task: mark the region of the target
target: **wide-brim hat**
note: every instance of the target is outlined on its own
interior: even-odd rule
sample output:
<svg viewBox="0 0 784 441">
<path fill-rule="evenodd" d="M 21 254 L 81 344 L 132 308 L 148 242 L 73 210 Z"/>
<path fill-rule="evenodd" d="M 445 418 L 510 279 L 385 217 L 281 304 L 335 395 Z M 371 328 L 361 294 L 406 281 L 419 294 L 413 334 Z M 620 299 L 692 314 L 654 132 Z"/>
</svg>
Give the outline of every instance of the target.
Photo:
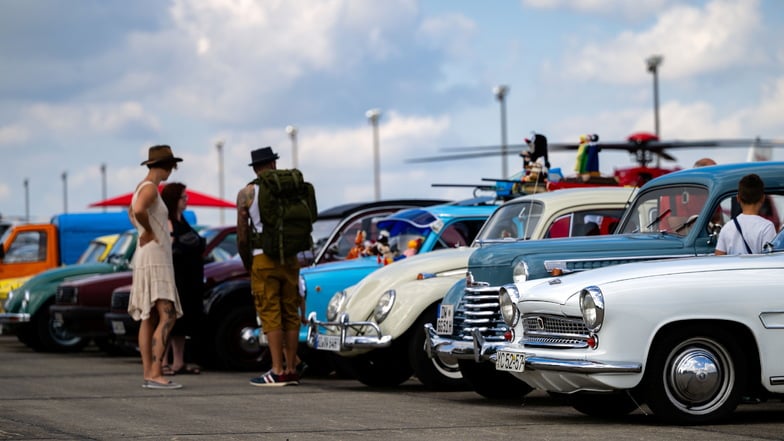
<svg viewBox="0 0 784 441">
<path fill-rule="evenodd" d="M 249 166 L 265 164 L 279 159 L 279 155 L 272 150 L 269 146 L 258 149 L 251 151 L 251 162 Z"/>
<path fill-rule="evenodd" d="M 148 160 L 142 162 L 141 165 L 148 165 L 164 163 L 174 163 L 183 161 L 183 158 L 175 157 L 172 151 L 170 146 L 166 145 L 158 145 L 149 148 L 148 155 Z"/>
</svg>

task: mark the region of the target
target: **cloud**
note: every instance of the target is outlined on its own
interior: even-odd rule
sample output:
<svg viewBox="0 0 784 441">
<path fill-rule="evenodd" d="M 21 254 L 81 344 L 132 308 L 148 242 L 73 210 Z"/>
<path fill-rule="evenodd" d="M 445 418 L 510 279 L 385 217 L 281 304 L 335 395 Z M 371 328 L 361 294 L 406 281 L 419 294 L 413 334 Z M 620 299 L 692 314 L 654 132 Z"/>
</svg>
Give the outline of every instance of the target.
<svg viewBox="0 0 784 441">
<path fill-rule="evenodd" d="M 521 0 L 523 6 L 537 9 L 568 10 L 572 10 L 580 13 L 584 13 L 607 16 L 620 16 L 632 19 L 638 20 L 649 17 L 655 14 L 673 2 L 673 0 L 639 0 L 630 2 L 625 0 Z"/>
</svg>

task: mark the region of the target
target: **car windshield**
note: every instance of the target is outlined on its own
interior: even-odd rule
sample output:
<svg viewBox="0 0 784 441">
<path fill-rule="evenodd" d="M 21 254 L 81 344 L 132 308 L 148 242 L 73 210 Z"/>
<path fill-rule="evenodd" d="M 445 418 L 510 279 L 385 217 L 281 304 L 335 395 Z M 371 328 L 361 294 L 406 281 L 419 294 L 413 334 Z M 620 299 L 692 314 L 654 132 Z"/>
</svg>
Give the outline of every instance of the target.
<svg viewBox="0 0 784 441">
<path fill-rule="evenodd" d="M 523 201 L 507 203 L 498 208 L 485 224 L 478 236 L 476 241 L 479 242 L 503 240 L 508 240 L 529 239 L 541 219 L 543 209 L 543 205 L 540 201 L 526 200 L 521 200 Z"/>
<path fill-rule="evenodd" d="M 779 232 L 776 236 L 770 243 L 772 247 L 771 251 L 784 251 L 784 228 L 783 230 Z"/>
<path fill-rule="evenodd" d="M 313 223 L 312 238 L 315 251 L 316 249 L 316 255 L 326 243 L 330 235 L 339 223 L 340 219 L 334 218 L 336 219 L 318 219 Z"/>
<path fill-rule="evenodd" d="M 97 263 L 101 261 L 101 257 L 106 249 L 107 246 L 106 243 L 98 241 L 91 241 L 86 250 L 82 254 L 76 263 L 78 264 L 93 263 Z"/>
<path fill-rule="evenodd" d="M 657 188 L 640 195 L 635 201 L 633 206 L 628 210 L 623 220 L 623 224 L 619 230 L 620 234 L 644 232 L 663 232 L 681 236 L 685 236 L 696 221 L 708 198 L 708 191 L 705 187 L 691 186 L 672 186 L 674 187 Z"/>
<path fill-rule="evenodd" d="M 111 249 L 107 258 L 108 261 L 124 257 L 131 246 L 134 243 L 135 233 L 129 232 L 121 234 Z"/>
</svg>

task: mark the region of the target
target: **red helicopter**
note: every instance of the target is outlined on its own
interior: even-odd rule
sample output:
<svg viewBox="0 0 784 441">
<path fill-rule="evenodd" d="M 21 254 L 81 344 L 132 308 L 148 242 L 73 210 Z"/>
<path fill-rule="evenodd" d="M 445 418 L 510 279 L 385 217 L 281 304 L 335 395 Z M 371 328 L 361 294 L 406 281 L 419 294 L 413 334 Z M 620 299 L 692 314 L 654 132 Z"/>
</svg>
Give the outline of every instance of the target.
<svg viewBox="0 0 784 441">
<path fill-rule="evenodd" d="M 640 186 L 649 180 L 680 169 L 678 166 L 669 168 L 658 166 L 661 159 L 675 161 L 674 157 L 664 150 L 678 148 L 732 147 L 781 147 L 784 142 L 778 141 L 764 141 L 758 138 L 754 139 L 703 140 L 687 141 L 662 141 L 654 134 L 643 132 L 631 134 L 625 141 L 607 142 L 600 142 L 597 134 L 582 135 L 580 143 L 549 143 L 544 135 L 532 132 L 530 138 L 525 138 L 525 144 L 501 146 L 456 147 L 443 150 L 468 152 L 410 159 L 406 162 L 416 163 L 466 159 L 491 156 L 503 156 L 516 153 L 523 158 L 523 171 L 514 175 L 508 179 L 482 179 L 496 182 L 495 191 L 510 190 L 512 196 L 534 192 L 574 187 L 597 186 Z M 578 163 L 581 154 L 591 156 L 587 170 L 583 170 L 579 175 L 567 177 L 556 176 L 550 168 L 548 151 L 578 150 Z M 625 150 L 634 156 L 637 166 L 616 168 L 612 176 L 601 176 L 598 171 L 598 153 L 602 150 Z M 515 184 L 523 184 L 526 188 L 508 188 Z M 434 186 L 452 186 L 449 184 L 434 184 Z M 544 159 L 544 164 L 537 162 L 540 158 Z M 532 184 L 538 184 L 532 192 Z"/>
</svg>

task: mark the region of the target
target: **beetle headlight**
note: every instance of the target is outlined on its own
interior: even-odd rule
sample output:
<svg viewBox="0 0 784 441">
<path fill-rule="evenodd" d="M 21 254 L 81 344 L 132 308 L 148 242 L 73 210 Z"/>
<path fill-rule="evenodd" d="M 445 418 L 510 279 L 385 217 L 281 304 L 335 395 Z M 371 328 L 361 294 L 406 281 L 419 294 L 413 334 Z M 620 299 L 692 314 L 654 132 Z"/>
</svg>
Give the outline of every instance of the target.
<svg viewBox="0 0 784 441">
<path fill-rule="evenodd" d="M 394 305 L 396 297 L 396 293 L 395 290 L 388 290 L 382 294 L 378 301 L 374 310 L 374 318 L 377 323 L 381 323 L 388 315 Z"/>
<path fill-rule="evenodd" d="M 504 322 L 511 327 L 515 327 L 520 317 L 519 311 L 517 307 L 517 303 L 520 297 L 517 289 L 515 285 L 506 285 L 500 289 L 499 296 L 499 306 Z"/>
<path fill-rule="evenodd" d="M 585 324 L 589 331 L 594 332 L 598 332 L 602 325 L 604 319 L 605 309 L 603 294 L 599 288 L 595 286 L 590 286 L 581 291 L 579 300 L 580 308 Z"/>
<path fill-rule="evenodd" d="M 346 295 L 344 291 L 340 291 L 333 296 L 328 303 L 327 308 L 327 321 L 335 321 L 343 308 L 346 299 Z"/>
<path fill-rule="evenodd" d="M 526 281 L 529 273 L 527 264 L 521 260 L 516 263 L 513 268 L 513 273 L 512 278 L 514 283 L 520 283 Z"/>
</svg>

